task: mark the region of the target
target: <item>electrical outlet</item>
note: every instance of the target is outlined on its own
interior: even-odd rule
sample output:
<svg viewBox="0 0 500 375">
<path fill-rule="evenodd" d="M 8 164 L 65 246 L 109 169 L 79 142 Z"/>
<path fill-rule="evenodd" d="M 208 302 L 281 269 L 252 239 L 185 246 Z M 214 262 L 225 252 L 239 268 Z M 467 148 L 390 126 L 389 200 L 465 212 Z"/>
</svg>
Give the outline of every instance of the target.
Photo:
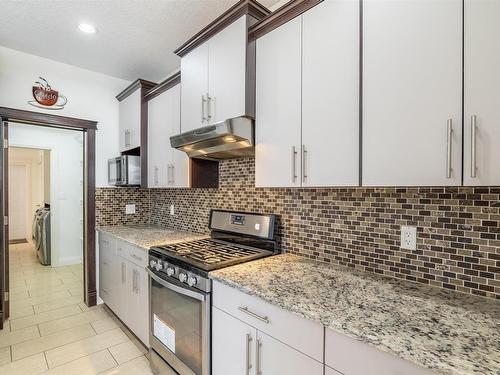
<svg viewBox="0 0 500 375">
<path fill-rule="evenodd" d="M 170 215 L 173 216 L 174 216 L 175 213 L 175 209 L 173 204 L 171 204 L 170 207 Z"/>
<path fill-rule="evenodd" d="M 134 204 L 126 204 L 125 209 L 125 214 L 135 214 L 136 212 L 136 205 Z"/>
<path fill-rule="evenodd" d="M 417 230 L 417 228 L 412 226 L 402 226 L 401 229 L 401 248 L 409 250 L 416 250 Z"/>
</svg>

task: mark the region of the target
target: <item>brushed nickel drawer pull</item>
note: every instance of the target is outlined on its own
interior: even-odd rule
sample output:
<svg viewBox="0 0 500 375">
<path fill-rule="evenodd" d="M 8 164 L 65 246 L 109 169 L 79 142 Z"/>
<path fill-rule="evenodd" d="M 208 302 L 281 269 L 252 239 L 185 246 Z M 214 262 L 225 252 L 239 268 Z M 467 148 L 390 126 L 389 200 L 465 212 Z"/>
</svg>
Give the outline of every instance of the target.
<svg viewBox="0 0 500 375">
<path fill-rule="evenodd" d="M 140 257 L 134 254 L 130 255 L 135 259 L 139 261 L 142 261 L 142 257 Z"/>
<path fill-rule="evenodd" d="M 239 310 L 244 313 L 250 316 L 267 324 L 271 323 L 267 316 L 265 316 L 263 317 L 249 310 L 248 307 L 244 306 L 239 306 L 238 309 Z"/>
</svg>

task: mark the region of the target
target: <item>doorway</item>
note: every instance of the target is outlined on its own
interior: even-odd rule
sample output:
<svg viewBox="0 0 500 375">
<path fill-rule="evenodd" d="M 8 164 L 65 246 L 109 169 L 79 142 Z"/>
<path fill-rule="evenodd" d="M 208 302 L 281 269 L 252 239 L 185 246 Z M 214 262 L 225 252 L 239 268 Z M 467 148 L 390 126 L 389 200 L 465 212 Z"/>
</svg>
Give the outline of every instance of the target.
<svg viewBox="0 0 500 375">
<path fill-rule="evenodd" d="M 82 306 L 92 306 L 96 305 L 95 269 L 95 140 L 96 122 L 59 116 L 0 107 L 0 142 L 4 147 L 4 152 L 0 152 L 0 198 L 0 225 L 2 237 L 0 241 L 0 330 L 12 310 L 17 317 L 37 310 L 50 309 L 58 304 L 66 304 L 68 299 L 74 302 L 80 297 Z M 33 167 L 28 162 L 14 161 L 9 169 L 9 148 L 15 153 L 15 147 L 21 146 L 26 149 L 43 149 L 36 141 L 27 142 L 22 133 L 16 135 L 16 128 L 38 132 L 49 131 L 70 134 L 79 145 L 78 158 L 72 167 L 61 172 L 60 166 L 71 159 L 70 150 L 54 150 L 63 143 L 54 139 L 49 156 L 45 155 L 50 161 L 50 180 L 54 181 L 59 174 L 58 182 L 50 184 L 50 199 L 46 197 L 45 190 L 46 180 L 43 187 L 34 188 L 30 181 L 33 176 Z M 45 229 L 59 223 L 59 230 L 50 229 L 42 232 L 41 238 L 51 246 L 51 259 L 49 269 L 42 265 L 40 254 L 34 247 L 33 228 L 29 221 L 36 217 L 36 204 L 54 210 L 55 216 L 46 215 Z M 20 309 L 10 308 L 11 294 L 16 292 L 30 299 L 39 294 L 32 302 L 42 302 L 41 308 L 31 304 Z M 77 218 L 78 234 L 69 240 L 63 238 L 70 228 L 69 218 Z M 45 294 L 51 298 L 60 297 L 52 306 L 48 302 L 49 297 L 45 298 L 43 293 L 35 292 L 36 287 L 39 291 L 50 290 Z M 9 262 L 9 243 L 12 248 L 12 258 Z M 68 249 L 78 249 L 78 253 L 72 252 L 68 253 Z M 41 190 L 43 190 L 43 203 L 40 203 Z M 79 193 L 78 199 L 73 195 L 77 189 Z M 76 182 L 78 188 L 67 185 Z M 16 181 L 15 185 L 8 182 L 12 178 Z M 10 131 L 13 143 L 9 145 Z M 37 190 L 38 198 L 32 194 Z M 13 243 L 9 242 L 10 233 Z M 27 305 L 25 300 L 21 305 Z"/>
</svg>

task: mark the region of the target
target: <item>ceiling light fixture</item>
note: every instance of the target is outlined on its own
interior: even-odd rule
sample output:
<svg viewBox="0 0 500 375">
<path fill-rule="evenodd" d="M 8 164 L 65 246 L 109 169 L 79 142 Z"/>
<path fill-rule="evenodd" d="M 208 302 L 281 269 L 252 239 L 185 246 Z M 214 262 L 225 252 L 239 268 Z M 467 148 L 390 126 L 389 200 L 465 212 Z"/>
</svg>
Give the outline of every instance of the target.
<svg viewBox="0 0 500 375">
<path fill-rule="evenodd" d="M 95 34 L 97 31 L 96 27 L 92 26 L 94 25 L 84 23 L 80 23 L 78 26 L 79 30 L 85 33 L 90 34 Z"/>
</svg>

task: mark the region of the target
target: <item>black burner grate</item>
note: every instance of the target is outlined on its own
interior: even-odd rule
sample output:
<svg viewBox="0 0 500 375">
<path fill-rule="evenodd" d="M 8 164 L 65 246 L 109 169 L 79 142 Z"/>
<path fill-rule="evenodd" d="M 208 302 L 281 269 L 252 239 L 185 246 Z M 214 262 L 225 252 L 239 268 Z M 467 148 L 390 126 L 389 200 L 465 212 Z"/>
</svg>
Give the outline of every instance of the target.
<svg viewBox="0 0 500 375">
<path fill-rule="evenodd" d="M 209 269 L 216 268 L 241 261 L 257 258 L 269 252 L 263 250 L 244 247 L 223 243 L 209 239 L 202 239 L 193 241 L 159 246 L 155 247 L 173 256 L 186 262 L 201 265 L 203 269 Z"/>
</svg>

